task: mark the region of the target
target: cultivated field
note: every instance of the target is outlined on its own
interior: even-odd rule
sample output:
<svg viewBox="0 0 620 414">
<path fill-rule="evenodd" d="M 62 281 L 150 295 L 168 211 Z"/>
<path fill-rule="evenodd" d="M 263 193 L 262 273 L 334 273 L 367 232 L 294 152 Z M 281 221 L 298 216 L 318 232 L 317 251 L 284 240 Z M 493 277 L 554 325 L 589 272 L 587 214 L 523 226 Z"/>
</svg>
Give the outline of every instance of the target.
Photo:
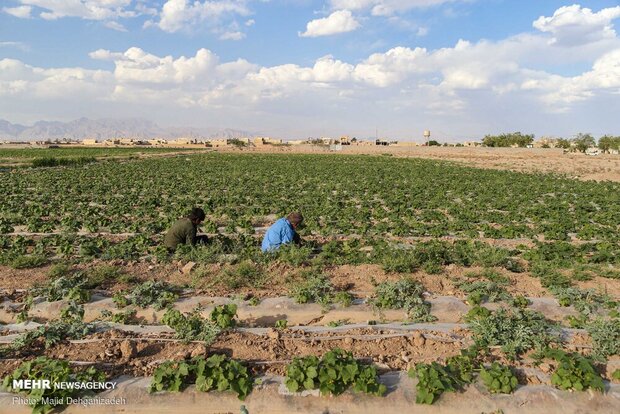
<svg viewBox="0 0 620 414">
<path fill-rule="evenodd" d="M 480 149 L 400 149 L 388 154 L 300 154 L 301 148 L 283 147 L 273 154 L 248 151 L 122 159 L 101 157 L 84 164 L 33 168 L 23 166 L 0 172 L 0 288 L 4 297 L 0 307 L 0 377 L 12 379 L 89 379 L 118 381 L 118 388 L 96 394 L 102 398 L 126 398 L 125 405 L 70 406 L 67 411 L 112 412 L 248 412 L 252 413 L 359 412 L 590 412 L 613 413 L 620 409 L 620 183 L 576 180 L 549 174 L 501 171 L 494 168 L 519 168 L 519 157 L 493 159 L 499 152 L 481 151 L 473 162 L 464 155 Z M 202 229 L 211 239 L 207 246 L 180 249 L 172 256 L 161 246 L 164 230 L 196 204 L 208 213 Z M 260 253 L 260 238 L 269 224 L 294 209 L 304 212 L 303 246 L 267 255 Z M 8 388 L 0 396 L 0 412 L 30 412 L 31 406 L 15 404 L 14 395 L 28 396 L 28 391 Z M 34 407 L 52 408 L 46 397 L 81 395 L 76 389 L 29 393 Z M 417 157 L 449 159 L 484 164 L 485 169 Z M 554 152 L 558 160 L 573 159 Z M 570 176 L 588 177 L 560 170 Z"/>
</svg>

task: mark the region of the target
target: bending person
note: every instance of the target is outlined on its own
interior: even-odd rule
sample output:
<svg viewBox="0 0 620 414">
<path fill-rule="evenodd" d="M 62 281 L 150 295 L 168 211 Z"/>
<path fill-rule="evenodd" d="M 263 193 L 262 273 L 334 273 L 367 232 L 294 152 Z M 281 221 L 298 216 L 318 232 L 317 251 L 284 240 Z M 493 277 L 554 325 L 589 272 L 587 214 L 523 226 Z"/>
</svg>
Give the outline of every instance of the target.
<svg viewBox="0 0 620 414">
<path fill-rule="evenodd" d="M 174 252 L 179 244 L 186 244 L 194 246 L 198 243 L 206 243 L 207 239 L 206 236 L 197 236 L 198 225 L 204 221 L 206 216 L 204 211 L 200 208 L 193 208 L 187 217 L 177 220 L 167 232 L 164 239 L 164 244 L 170 252 Z"/>
<path fill-rule="evenodd" d="M 299 245 L 301 244 L 301 239 L 296 231 L 296 229 L 300 226 L 304 219 L 301 213 L 297 212 L 292 212 L 287 217 L 277 220 L 266 232 L 262 242 L 262 251 L 267 252 L 277 250 L 282 245 L 292 243 Z"/>
</svg>

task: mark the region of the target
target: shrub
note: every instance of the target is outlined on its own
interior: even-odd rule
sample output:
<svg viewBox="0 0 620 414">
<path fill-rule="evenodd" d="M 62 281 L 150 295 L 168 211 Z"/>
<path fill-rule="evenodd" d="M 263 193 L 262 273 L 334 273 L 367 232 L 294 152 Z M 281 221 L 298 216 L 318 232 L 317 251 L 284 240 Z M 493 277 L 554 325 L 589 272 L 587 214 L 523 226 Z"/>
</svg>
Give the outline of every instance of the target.
<svg viewBox="0 0 620 414">
<path fill-rule="evenodd" d="M 419 282 L 408 279 L 402 279 L 396 282 L 382 282 L 376 288 L 375 295 L 370 301 L 371 304 L 380 309 L 404 309 L 407 313 L 410 319 L 415 322 L 431 322 L 437 319 L 430 314 L 430 305 L 423 300 L 422 294 L 425 289 Z"/>
<path fill-rule="evenodd" d="M 15 269 L 27 269 L 39 267 L 43 266 L 47 263 L 47 259 L 45 256 L 38 254 L 34 254 L 32 255 L 20 255 L 16 257 L 10 261 L 10 266 Z"/>
<path fill-rule="evenodd" d="M 511 358 L 531 349 L 541 349 L 550 343 L 557 341 L 557 335 L 553 334 L 554 327 L 545 319 L 543 315 L 537 312 L 515 308 L 511 310 L 500 309 L 485 317 L 477 318 L 471 321 L 470 325 L 475 343 L 481 347 L 490 346 L 501 346 L 503 351 Z"/>
</svg>

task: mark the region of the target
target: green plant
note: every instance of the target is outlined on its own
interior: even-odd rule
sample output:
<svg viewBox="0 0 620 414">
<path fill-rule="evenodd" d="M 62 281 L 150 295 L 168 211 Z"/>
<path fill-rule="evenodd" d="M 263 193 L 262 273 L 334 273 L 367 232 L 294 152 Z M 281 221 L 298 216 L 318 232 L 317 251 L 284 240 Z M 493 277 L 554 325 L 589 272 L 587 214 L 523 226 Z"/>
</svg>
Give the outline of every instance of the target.
<svg viewBox="0 0 620 414">
<path fill-rule="evenodd" d="M 55 360 L 42 356 L 32 360 L 24 362 L 9 375 L 4 378 L 3 384 L 4 388 L 16 393 L 23 393 L 27 394 L 28 405 L 33 408 L 32 414 L 47 413 L 57 408 L 61 408 L 68 404 L 68 400 L 85 394 L 83 390 L 72 388 L 56 388 L 54 384 L 62 382 L 105 382 L 105 375 L 92 367 L 82 371 L 75 371 L 70 368 L 68 361 Z M 31 380 L 35 381 L 46 380 L 50 383 L 50 388 L 13 388 L 13 380 Z"/>
<path fill-rule="evenodd" d="M 433 404 L 445 391 L 456 391 L 458 384 L 446 368 L 434 361 L 430 364 L 420 363 L 413 368 L 409 370 L 409 377 L 418 377 L 418 382 L 416 385 L 416 404 Z"/>
<path fill-rule="evenodd" d="M 177 300 L 178 296 L 172 287 L 166 283 L 161 281 L 147 281 L 136 287 L 127 297 L 128 303 L 145 308 L 152 305 L 157 310 L 161 310 L 170 306 Z"/>
<path fill-rule="evenodd" d="M 309 272 L 304 275 L 305 277 L 304 281 L 292 287 L 288 294 L 298 303 L 302 303 L 315 302 L 320 304 L 325 308 L 332 302 L 334 289 L 330 281 L 327 276 L 313 272 Z"/>
<path fill-rule="evenodd" d="M 57 263 L 53 265 L 52 265 L 48 272 L 48 277 L 52 279 L 56 279 L 65 276 L 69 276 L 71 272 L 71 267 L 69 264 L 65 263 Z"/>
<path fill-rule="evenodd" d="M 165 361 L 156 368 L 154 372 L 152 381 L 149 386 L 148 391 L 151 392 L 165 391 L 178 392 L 188 385 L 186 380 L 190 375 L 190 366 L 187 362 L 181 361 Z"/>
<path fill-rule="evenodd" d="M 492 312 L 488 309 L 478 305 L 475 305 L 464 315 L 463 320 L 466 322 L 470 323 L 479 318 L 485 318 L 489 316 Z"/>
<path fill-rule="evenodd" d="M 340 320 L 331 321 L 326 325 L 329 327 L 336 327 L 341 326 L 347 323 L 348 321 L 348 319 L 338 319 Z"/>
<path fill-rule="evenodd" d="M 248 260 L 246 260 L 234 266 L 226 268 L 222 275 L 221 281 L 228 289 L 237 289 L 244 286 L 257 288 L 262 286 L 265 280 L 264 273 L 256 264 Z"/>
<path fill-rule="evenodd" d="M 460 386 L 471 383 L 474 379 L 474 375 L 480 364 L 478 356 L 479 356 L 479 351 L 477 347 L 474 346 L 467 349 L 461 350 L 461 354 L 451 357 L 446 360 L 446 367 L 448 371 L 455 379 L 456 383 Z"/>
<path fill-rule="evenodd" d="M 109 320 L 114 323 L 125 324 L 135 324 L 139 322 L 138 318 L 136 316 L 138 312 L 134 309 L 127 309 L 120 312 L 113 313 L 107 310 L 101 310 L 101 317 L 105 319 Z"/>
<path fill-rule="evenodd" d="M 61 309 L 60 317 L 62 322 L 68 323 L 79 322 L 83 320 L 84 314 L 84 306 L 80 305 L 74 301 L 70 301 L 67 305 Z"/>
<path fill-rule="evenodd" d="M 168 309 L 162 318 L 162 322 L 175 330 L 177 338 L 186 341 L 203 341 L 208 345 L 212 343 L 221 331 L 220 327 L 212 321 L 204 319 L 200 316 L 199 312 L 195 311 L 187 315 L 182 314 L 181 312 L 175 309 Z"/>
<path fill-rule="evenodd" d="M 277 329 L 286 329 L 288 325 L 288 321 L 285 319 L 281 319 L 276 321 L 274 327 Z"/>
<path fill-rule="evenodd" d="M 557 336 L 554 332 L 554 327 L 546 320 L 542 314 L 532 311 L 515 308 L 511 310 L 500 309 L 487 316 L 474 319 L 470 323 L 474 341 L 480 346 L 501 346 L 503 352 L 508 356 L 513 358 L 522 353 L 531 349 L 540 349 L 552 342 L 557 341 Z"/>
<path fill-rule="evenodd" d="M 247 368 L 239 362 L 228 358 L 224 355 L 215 354 L 206 359 L 199 357 L 194 360 L 196 380 L 195 384 L 198 391 L 206 392 L 214 389 L 218 391 L 231 391 L 235 392 L 240 400 L 244 400 L 251 391 L 253 386 L 253 381 Z"/>
<path fill-rule="evenodd" d="M 425 289 L 419 282 L 409 279 L 402 279 L 395 282 L 382 282 L 376 288 L 374 297 L 369 302 L 379 309 L 384 309 L 388 308 L 395 309 L 404 309 L 407 313 L 410 319 L 415 322 L 431 322 L 437 320 L 434 316 L 430 314 L 430 304 L 424 301 L 422 295 Z"/>
<path fill-rule="evenodd" d="M 10 266 L 15 269 L 27 269 L 34 268 L 42 266 L 47 263 L 47 259 L 44 255 L 36 254 L 31 255 L 21 255 L 16 257 L 10 262 Z"/>
<path fill-rule="evenodd" d="M 261 301 L 259 297 L 253 296 L 248 301 L 248 305 L 253 306 L 257 306 L 259 305 Z"/>
<path fill-rule="evenodd" d="M 210 315 L 210 320 L 215 323 L 220 329 L 233 328 L 236 324 L 235 318 L 237 309 L 237 304 L 227 304 L 223 305 L 215 306 L 213 310 Z"/>
<path fill-rule="evenodd" d="M 480 377 L 487 388 L 492 393 L 500 393 L 509 394 L 515 391 L 518 384 L 518 380 L 510 368 L 510 367 L 502 365 L 497 362 L 493 362 L 490 367 L 482 367 L 480 371 Z"/>
<path fill-rule="evenodd" d="M 353 301 L 353 295 L 349 292 L 343 291 L 339 291 L 335 293 L 333 298 L 333 302 L 336 303 L 340 304 L 341 306 L 345 308 L 351 306 L 351 305 Z"/>
<path fill-rule="evenodd" d="M 322 395 L 339 395 L 352 386 L 354 391 L 367 393 L 380 396 L 385 394 L 386 390 L 385 385 L 379 383 L 375 367 L 362 365 L 348 352 L 339 349 L 335 349 L 324 354 L 320 361 L 317 357 L 311 356 L 300 358 L 296 358 L 287 366 L 285 383 L 288 389 L 293 392 L 304 390 L 319 389 Z"/>
<path fill-rule="evenodd" d="M 551 377 L 552 384 L 561 389 L 566 390 L 570 390 L 583 391 L 589 388 L 602 392 L 604 391 L 604 386 L 603 379 L 596 371 L 589 359 L 581 355 L 574 353 L 567 353 L 558 349 L 549 349 L 544 354 L 545 357 L 556 360 L 559 363 Z"/>
<path fill-rule="evenodd" d="M 620 369 L 617 369 L 612 373 L 611 378 L 615 380 L 619 380 L 620 382 Z"/>
<path fill-rule="evenodd" d="M 46 286 L 39 288 L 33 290 L 33 294 L 43 296 L 48 301 L 56 301 L 64 299 L 73 300 L 79 303 L 84 303 L 90 300 L 90 292 L 85 289 L 85 280 L 83 276 L 79 274 L 69 276 L 62 276 L 49 282 Z"/>
<path fill-rule="evenodd" d="M 235 392 L 240 400 L 244 400 L 251 390 L 253 385 L 248 369 L 239 362 L 228 358 L 224 355 L 215 354 L 208 358 L 197 357 L 190 361 L 167 361 L 159 365 L 156 369 L 151 383 L 149 387 L 149 392 L 168 391 L 176 392 L 181 391 L 189 384 L 195 384 L 198 391 L 205 392 L 212 390 L 225 391 L 229 390 Z"/>
<path fill-rule="evenodd" d="M 71 322 L 61 321 L 52 321 L 47 324 L 26 332 L 18 336 L 11 344 L 11 348 L 15 350 L 20 350 L 31 346 L 40 338 L 42 339 L 46 349 L 64 340 L 76 340 L 81 339 L 95 330 L 94 324 L 86 324 L 81 321 L 73 320 Z"/>
<path fill-rule="evenodd" d="M 510 297 L 506 290 L 496 283 L 489 281 L 455 281 L 455 286 L 461 290 L 469 294 L 468 296 L 468 300 L 471 304 L 478 305 L 484 301 L 496 302 L 502 300 L 508 300 Z"/>
<path fill-rule="evenodd" d="M 319 388 L 318 372 L 320 360 L 314 356 L 308 356 L 301 358 L 294 358 L 292 362 L 287 366 L 285 384 L 291 392 L 297 392 L 301 390 L 311 390 Z"/>
<path fill-rule="evenodd" d="M 593 346 L 592 353 L 593 357 L 599 360 L 604 360 L 610 356 L 620 354 L 620 320 L 618 319 L 605 320 L 600 318 L 598 318 L 585 326 L 590 336 Z"/>
<path fill-rule="evenodd" d="M 109 286 L 117 282 L 125 282 L 129 281 L 129 277 L 119 268 L 114 266 L 103 264 L 89 269 L 86 275 L 86 283 L 89 288 L 93 288 Z"/>
<path fill-rule="evenodd" d="M 113 301 L 117 308 L 123 308 L 129 305 L 129 301 L 125 295 L 120 291 L 118 291 L 114 293 L 112 297 Z"/>
<path fill-rule="evenodd" d="M 524 309 L 528 306 L 530 302 L 525 296 L 521 295 L 518 295 L 513 298 L 512 305 L 518 308 Z"/>
</svg>

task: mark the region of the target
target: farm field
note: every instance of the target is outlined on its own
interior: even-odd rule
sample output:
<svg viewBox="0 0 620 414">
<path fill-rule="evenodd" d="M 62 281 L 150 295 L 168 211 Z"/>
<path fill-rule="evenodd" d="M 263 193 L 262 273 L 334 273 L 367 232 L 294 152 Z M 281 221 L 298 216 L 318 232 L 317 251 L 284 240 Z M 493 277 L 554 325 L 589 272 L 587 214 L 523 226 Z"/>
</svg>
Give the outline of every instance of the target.
<svg viewBox="0 0 620 414">
<path fill-rule="evenodd" d="M 80 165 L 106 159 L 120 159 L 134 157 L 140 157 L 159 156 L 193 150 L 188 148 L 130 147 L 123 148 L 119 147 L 100 148 L 92 147 L 70 147 L 48 148 L 18 146 L 16 147 L 0 147 L 0 168 L 4 167 L 33 166 L 37 167 L 42 166 L 69 165 Z"/>
<path fill-rule="evenodd" d="M 0 330 L 0 378 L 39 379 L 53 371 L 59 380 L 88 379 L 118 381 L 119 388 L 96 395 L 128 399 L 114 410 L 154 412 L 173 405 L 189 412 L 368 412 L 522 412 L 619 412 L 620 401 L 620 182 L 575 180 L 550 174 L 475 168 L 444 161 L 376 154 L 186 153 L 171 156 L 99 160 L 79 165 L 8 169 L 0 172 Z M 196 248 L 182 247 L 171 256 L 162 245 L 164 230 L 195 205 L 205 209 L 208 219 L 200 226 L 211 242 Z M 263 255 L 260 250 L 261 235 L 277 218 L 299 209 L 307 217 L 300 232 L 305 245 Z M 30 412 L 34 407 L 11 404 L 20 389 L 10 389 L 8 379 L 0 396 L 0 412 Z M 35 408 L 49 409 L 42 397 L 58 397 L 60 390 L 29 394 Z M 28 157 L 1 151 L 0 158 Z M 67 412 L 94 408 L 72 405 Z M 80 396 L 77 390 L 63 390 L 69 395 Z"/>
</svg>

